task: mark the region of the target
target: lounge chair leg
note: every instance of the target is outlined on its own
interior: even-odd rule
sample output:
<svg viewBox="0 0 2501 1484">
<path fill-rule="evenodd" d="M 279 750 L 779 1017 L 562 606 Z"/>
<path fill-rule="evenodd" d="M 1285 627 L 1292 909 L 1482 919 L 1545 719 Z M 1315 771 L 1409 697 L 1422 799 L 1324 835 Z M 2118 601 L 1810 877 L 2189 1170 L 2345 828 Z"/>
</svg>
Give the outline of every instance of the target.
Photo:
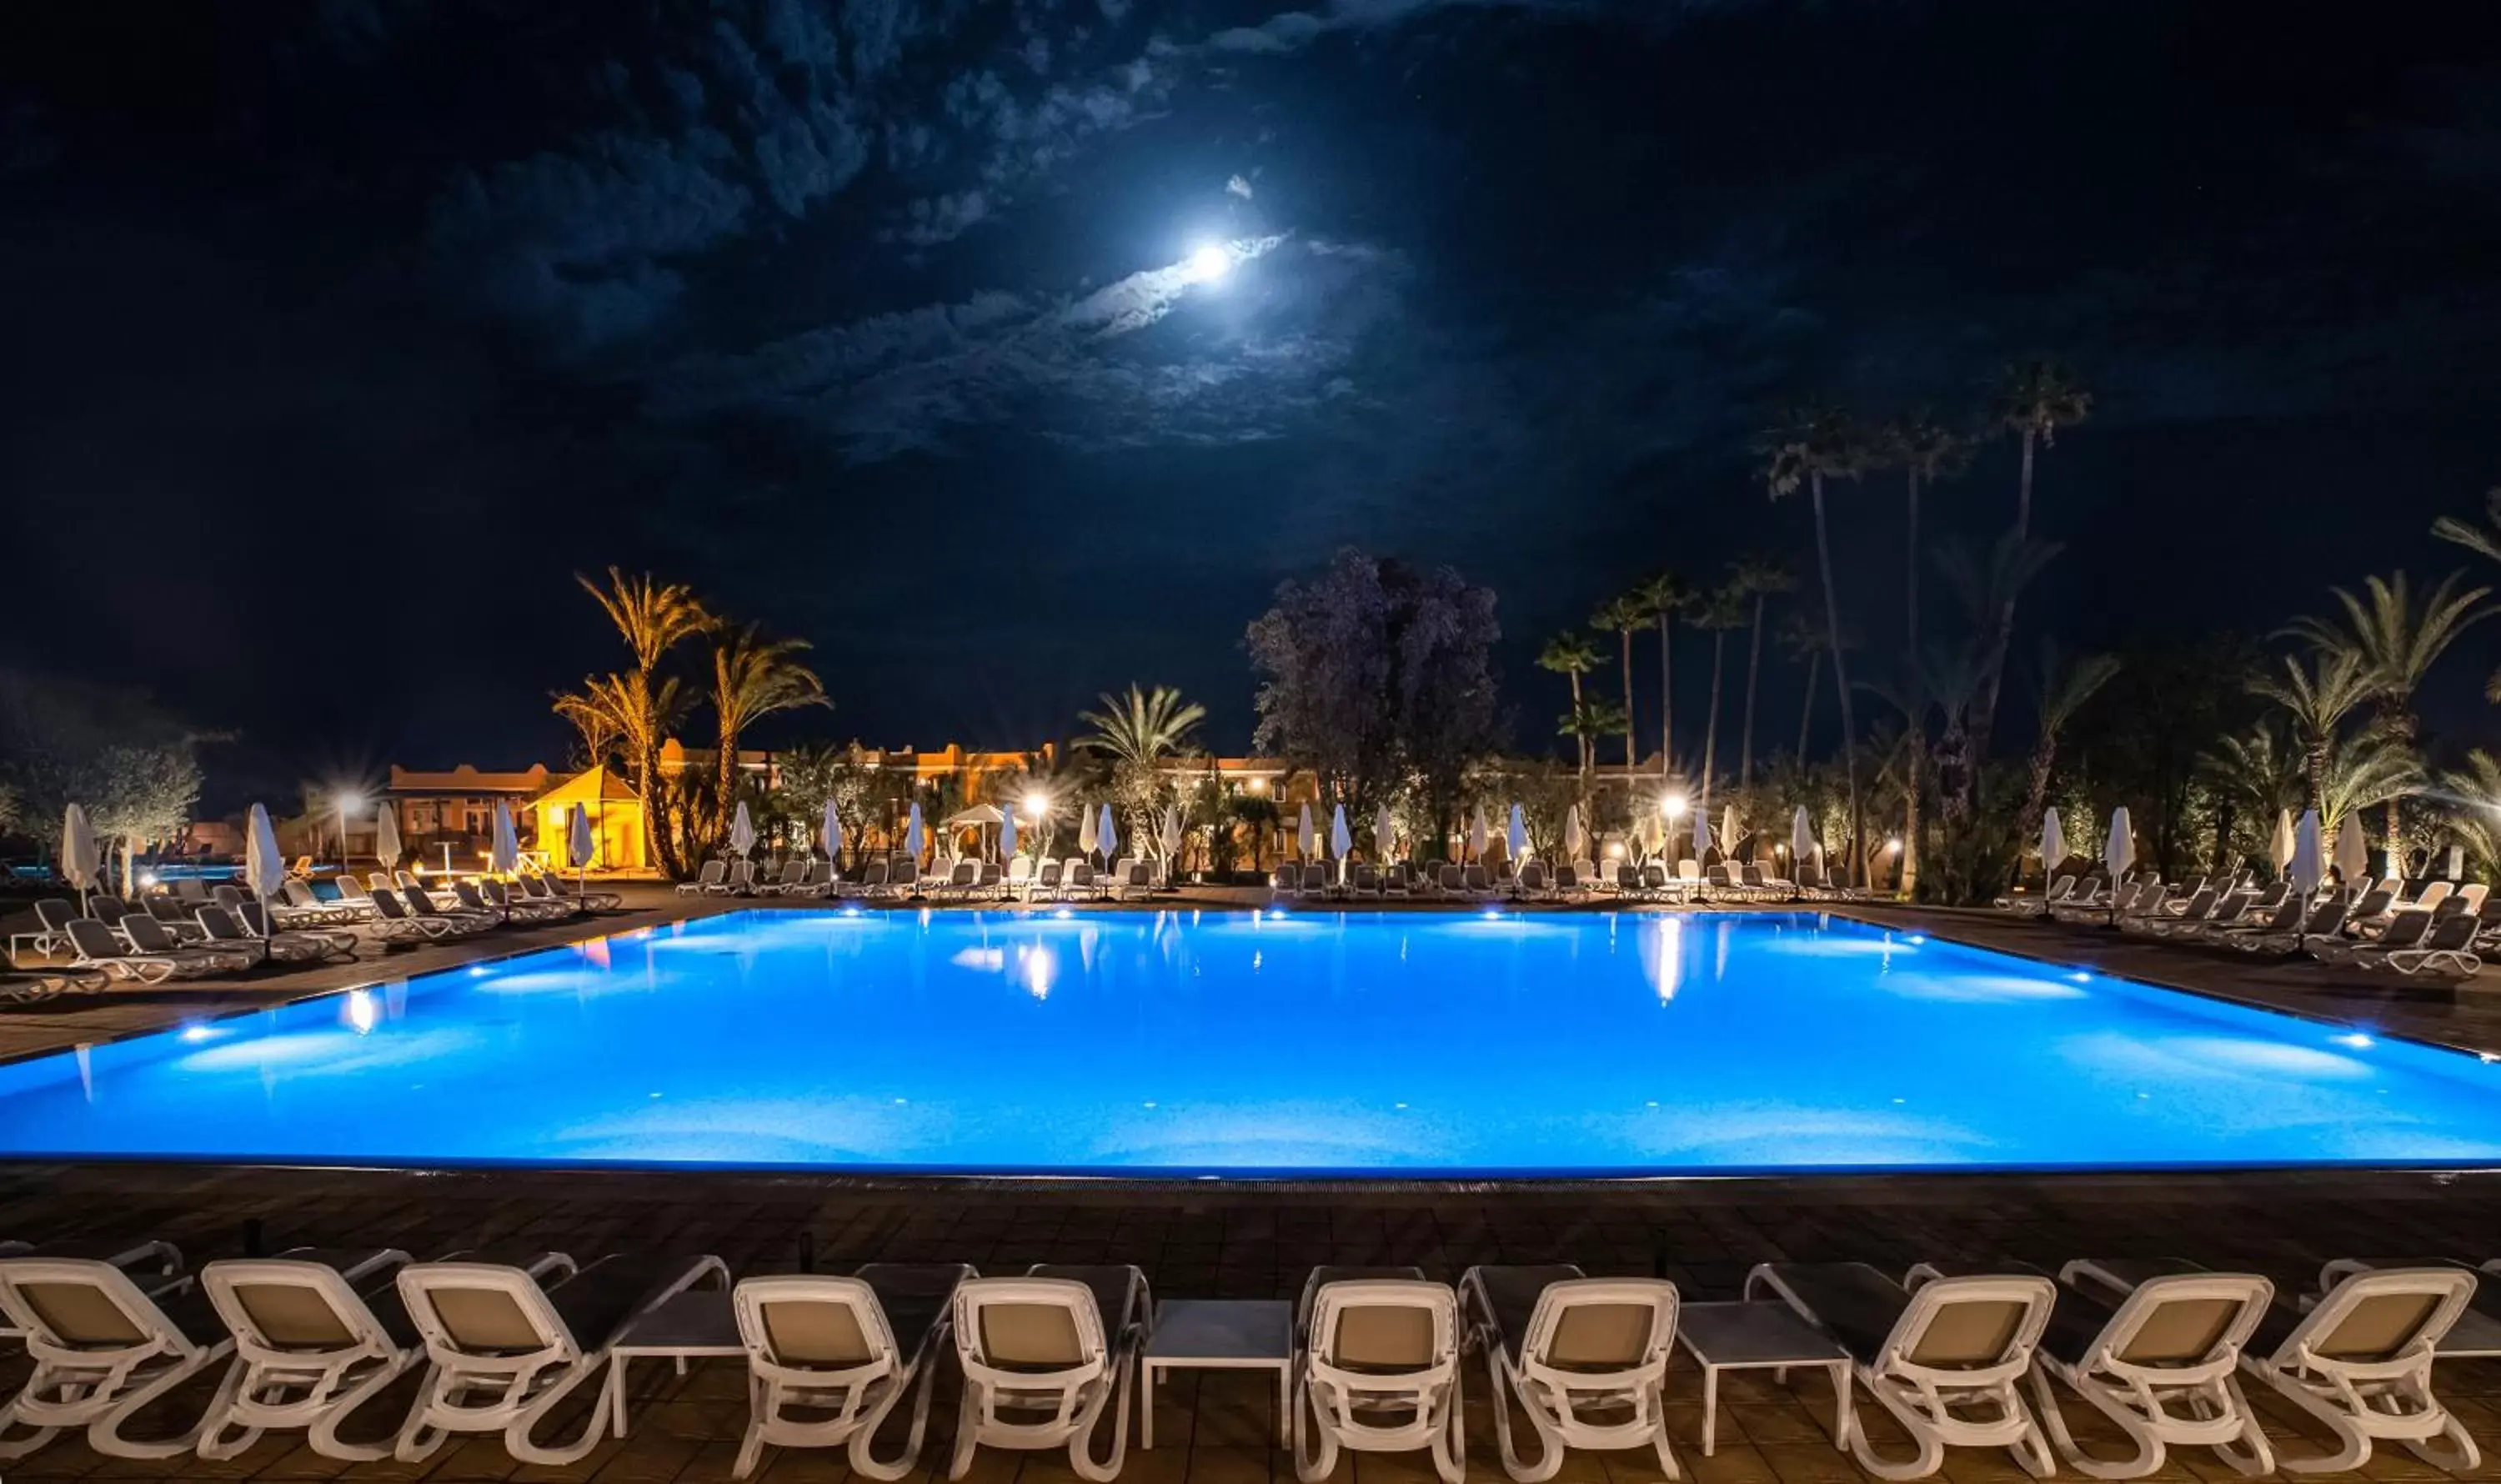
<svg viewBox="0 0 2501 1484">
<path fill-rule="evenodd" d="M 2111 1419 L 2136 1446 L 2136 1453 L 2129 1459 L 2114 1462 L 2097 1460 L 2088 1455 L 2071 1434 L 2052 1388 L 2051 1378 L 2044 1362 L 2036 1357 L 2030 1376 L 2036 1394 L 2039 1422 L 2061 1458 L 2080 1472 L 2096 1479 L 2128 1479 L 2155 1472 L 2164 1462 L 2166 1450 L 2160 1439 L 2135 1414 L 2082 1387 L 2074 1388 L 2086 1401 Z"/>
<path fill-rule="evenodd" d="M 352 1445 L 338 1435 L 349 1419 L 367 1401 L 393 1383 L 416 1361 L 413 1355 L 394 1356 L 355 1386 L 341 1394 L 309 1430 L 308 1444 L 320 1456 L 354 1462 L 375 1462 L 391 1456 L 392 1448 L 388 1441 Z"/>
<path fill-rule="evenodd" d="M 231 1362 L 206 1413 L 197 1447 L 198 1455 L 204 1459 L 220 1461 L 233 1458 L 249 1450 L 262 1433 L 258 1428 L 239 1428 L 230 1436 L 228 1431 L 249 1366 L 238 1356 Z"/>
<path fill-rule="evenodd" d="M 2341 1444 L 2333 1453 L 2311 1458 L 2278 1458 L 2278 1468 L 2294 1473 L 2349 1471 L 2368 1461 L 2372 1450 L 2371 1437 L 2341 1410 L 2306 1389 L 2267 1370 L 2261 1374 L 2279 1393 L 2326 1425 Z"/>
<path fill-rule="evenodd" d="M 1310 1383 L 1297 1385 L 1292 1412 L 1293 1455 L 1297 1478 L 1304 1484 L 1318 1484 L 1333 1472 L 1338 1451 L 1336 1436 L 1318 1420 L 1319 1400 L 1312 1395 Z"/>
<path fill-rule="evenodd" d="M 873 1448 L 876 1432 L 901 1397 L 901 1391 L 896 1389 L 873 1414 L 861 1421 L 850 1443 L 849 1456 L 852 1473 L 883 1482 L 902 1479 L 917 1467 L 923 1445 L 932 1398 L 936 1365 L 925 1358 L 917 1367 L 919 1374 L 913 1383 L 915 1400 L 906 1446 L 900 1458 L 889 1464 L 875 1460 Z"/>
<path fill-rule="evenodd" d="M 1499 1453 L 1505 1471 L 1519 1484 L 1543 1484 L 1560 1470 L 1564 1451 L 1558 1440 L 1549 1432 L 1543 1417 L 1533 1405 L 1522 1402 L 1541 1444 L 1540 1456 L 1534 1460 L 1524 1460 L 1515 1445 L 1511 1416 L 1513 1400 L 1509 1380 L 1504 1371 L 1504 1353 L 1498 1343 L 1486 1344 L 1486 1366 Z"/>
<path fill-rule="evenodd" d="M 145 1408 L 214 1363 L 231 1348 L 229 1341 L 194 1359 L 171 1366 L 145 1385 L 128 1392 L 117 1405 L 90 1424 L 87 1433 L 88 1446 L 99 1455 L 139 1459 L 166 1459 L 194 1451 L 210 1419 L 205 1413 L 187 1430 L 172 1438 L 146 1442 L 123 1438 L 119 1430 Z"/>
<path fill-rule="evenodd" d="M 1449 1395 L 1442 1403 L 1446 1411 L 1446 1423 L 1435 1434 L 1431 1450 L 1437 1473 L 1445 1484 L 1464 1484 L 1466 1466 L 1462 1397 L 1463 1371 L 1453 1367 Z M 1549 1438 L 1549 1453 L 1559 1467 L 1561 1449 Z"/>
<path fill-rule="evenodd" d="M 520 1462 L 563 1466 L 575 1463 L 591 1453 L 609 1431 L 611 1409 L 605 1391 L 594 1394 L 592 1409 L 581 1435 L 572 1443 L 547 1448 L 530 1441 L 531 1430 L 586 1382 L 593 1380 L 610 1360 L 604 1351 L 576 1363 L 504 1430 L 506 1449 Z"/>
<path fill-rule="evenodd" d="M 959 1413 L 948 1476 L 950 1480 L 961 1480 L 969 1469 L 977 1442 L 981 1405 L 978 1386 L 967 1380 L 963 1388 L 959 1403 Z"/>
<path fill-rule="evenodd" d="M 1878 1387 L 1869 1386 L 1868 1391 L 1909 1433 L 1917 1448 L 1915 1457 L 1907 1463 L 1887 1462 L 1877 1455 L 1865 1429 L 1852 1417 L 1851 1454 L 1865 1471 L 1889 1481 L 1919 1479 L 1935 1472 L 1942 1463 L 1944 1449 L 1932 1423 Z"/>
<path fill-rule="evenodd" d="M 2232 1468 L 2245 1475 L 2259 1476 L 2274 1472 L 2277 1464 L 2271 1444 L 2235 1377 L 2226 1376 L 2222 1385 L 2237 1414 L 2247 1420 L 2239 1441 L 2216 1444 L 2216 1452 Z"/>
<path fill-rule="evenodd" d="M 21 1424 L 13 1406 L 7 1414 L 0 1416 L 0 1460 L 25 1457 L 48 1445 L 61 1431 L 55 1427 L 36 1428 L 13 1437 L 8 1435 L 10 1430 Z"/>
<path fill-rule="evenodd" d="M 1107 1400 L 1098 1397 L 1090 1415 L 1084 1418 L 1069 1443 L 1068 1454 L 1072 1469 L 1090 1484 L 1108 1484 L 1117 1476 L 1125 1454 L 1131 1380 L 1134 1368 L 1126 1353 L 1115 1357 L 1114 1366 L 1117 1376 L 1107 1409 Z M 1109 1459 L 1099 1464 L 1090 1457 L 1090 1440 L 1106 1409 L 1113 1412 L 1113 1438 Z"/>
<path fill-rule="evenodd" d="M 2443 1430 L 2436 1439 L 2425 1439 L 2408 1442 L 2407 1449 L 2428 1464 L 2452 1472 L 2468 1472 L 2478 1468 L 2481 1461 L 2480 1450 L 2476 1442 L 2454 1416 L 2446 1417 Z"/>
</svg>

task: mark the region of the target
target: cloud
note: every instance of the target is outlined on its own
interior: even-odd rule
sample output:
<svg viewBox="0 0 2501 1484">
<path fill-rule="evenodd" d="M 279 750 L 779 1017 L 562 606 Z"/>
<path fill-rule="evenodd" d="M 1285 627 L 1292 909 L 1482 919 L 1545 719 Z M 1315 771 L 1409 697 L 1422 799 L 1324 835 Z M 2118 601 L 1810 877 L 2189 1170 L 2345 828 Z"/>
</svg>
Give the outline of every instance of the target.
<svg viewBox="0 0 2501 1484">
<path fill-rule="evenodd" d="M 1065 447 L 1088 450 L 1255 442 L 1286 436 L 1321 414 L 1360 400 L 1349 369 L 1371 331 L 1397 314 L 1406 265 L 1399 256 L 1265 237 L 1231 243 L 1240 269 L 1219 287 L 1199 285 L 1185 261 L 1144 270 L 1091 290 L 1050 300 L 1004 291 L 827 326 L 740 354 L 689 358 L 652 384 L 650 408 L 670 421 L 758 416 L 789 422 L 855 463 L 875 463 L 910 453 L 948 453 L 975 433 L 1029 432 Z M 1184 306 L 1201 299 L 1184 331 L 1160 333 Z"/>
<path fill-rule="evenodd" d="M 1253 198 L 1253 189 L 1250 182 L 1240 174 L 1234 174 L 1228 181 L 1225 187 L 1227 194 L 1235 196 L 1247 201 Z"/>
</svg>

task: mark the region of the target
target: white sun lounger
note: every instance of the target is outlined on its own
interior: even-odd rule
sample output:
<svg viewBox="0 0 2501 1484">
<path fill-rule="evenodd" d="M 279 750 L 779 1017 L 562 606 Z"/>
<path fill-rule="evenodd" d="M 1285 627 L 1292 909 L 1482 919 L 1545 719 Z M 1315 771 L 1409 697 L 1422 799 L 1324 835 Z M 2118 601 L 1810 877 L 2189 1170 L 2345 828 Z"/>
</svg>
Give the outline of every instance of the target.
<svg viewBox="0 0 2501 1484">
<path fill-rule="evenodd" d="M 1458 1303 L 1450 1285 L 1425 1281 L 1417 1269 L 1323 1268 L 1312 1273 L 1298 1308 L 1291 1390 L 1291 1430 L 1296 1474 L 1303 1484 L 1317 1484 L 1334 1470 L 1340 1449 L 1367 1452 L 1429 1451 L 1437 1475 L 1448 1484 L 1462 1484 L 1465 1468 Z"/>
<path fill-rule="evenodd" d="M 847 1445 L 850 1472 L 880 1482 L 900 1479 L 917 1467 L 924 1439 L 939 1349 L 948 1334 L 954 1290 L 977 1273 L 961 1265 L 872 1264 L 849 1277 L 796 1275 L 749 1278 L 737 1284 L 733 1299 L 739 1331 L 749 1356 L 750 1417 L 732 1473 L 739 1479 L 750 1475 L 765 1446 L 821 1448 Z M 895 1460 L 875 1458 L 874 1435 L 908 1392 L 914 1398 L 906 1444 Z"/>
<path fill-rule="evenodd" d="M 23 1255 L 0 1260 L 0 1312 L 22 1336 L 34 1369 L 0 1415 L 0 1458 L 23 1457 L 68 1428 L 83 1428 L 89 1448 L 108 1457 L 163 1460 L 193 1451 L 205 1425 L 205 1416 L 172 1437 L 145 1440 L 123 1436 L 123 1431 L 139 1413 L 225 1357 L 233 1344 L 217 1316 L 184 1276 L 150 1291 L 111 1260 Z"/>
<path fill-rule="evenodd" d="M 2051 1315 L 2055 1285 L 2045 1276 L 2018 1273 L 1942 1277 L 1910 1291 L 1863 1263 L 1767 1263 L 1750 1270 L 1746 1298 L 1769 1291 L 1831 1334 L 1851 1356 L 1852 1377 L 1903 1427 L 1917 1448 L 1909 1462 L 1880 1458 L 1852 1412 L 1846 1412 L 1850 1446 L 1861 1467 L 1884 1480 L 1913 1480 L 1936 1471 L 1948 1445 L 2007 1447 L 2020 1467 L 2039 1477 L 2053 1471 L 2054 1456 L 2017 1388 Z"/>
<path fill-rule="evenodd" d="M 1123 1461 L 1135 1357 L 1152 1324 L 1151 1298 L 1143 1273 L 1135 1267 L 1079 1267 L 1040 1265 L 1021 1277 L 966 1280 L 953 1292 L 952 1332 L 964 1384 L 949 1478 L 962 1479 L 982 1444 L 1023 1450 L 1066 1449 L 1070 1467 L 1080 1478 L 1101 1484 L 1117 1476 Z M 1107 1410 L 1111 1412 L 1109 1457 L 1097 1461 L 1091 1445 Z"/>
<path fill-rule="evenodd" d="M 587 1456 L 605 1435 L 612 1410 L 595 1404 L 582 1434 L 567 1444 L 542 1446 L 530 1437 L 537 1424 L 600 1374 L 617 1332 L 651 1305 L 699 1283 L 726 1289 L 730 1279 L 721 1259 L 604 1259 L 547 1289 L 539 1275 L 517 1265 L 470 1262 L 417 1263 L 399 1269 L 397 1287 L 425 1347 L 430 1371 L 392 1449 L 400 1462 L 421 1462 L 451 1433 L 501 1433 L 508 1452 L 524 1463 L 568 1465 Z"/>
<path fill-rule="evenodd" d="M 348 1461 L 376 1461 L 390 1455 L 390 1443 L 350 1444 L 338 1435 L 347 1419 L 421 1358 L 421 1341 L 387 1290 L 390 1275 L 409 1261 L 406 1253 L 392 1248 L 332 1253 L 298 1248 L 274 1259 L 229 1260 L 210 1264 L 200 1271 L 200 1287 L 234 1339 L 236 1355 L 207 1412 L 197 1449 L 204 1459 L 222 1460 L 242 1455 L 268 1430 L 304 1430 L 316 1454 Z M 379 1282 L 383 1301 L 378 1309 L 372 1296 Z"/>
<path fill-rule="evenodd" d="M 1559 1472 L 1569 1447 L 1602 1450 L 1651 1448 L 1667 1479 L 1679 1478 L 1663 1410 L 1664 1374 L 1679 1314 L 1679 1290 L 1664 1279 L 1588 1279 L 1578 1266 L 1480 1266 L 1467 1269 L 1457 1290 L 1469 1327 L 1469 1346 L 1484 1353 L 1489 1376 L 1499 1450 L 1506 1471 L 1520 1484 L 1539 1484 Z M 1517 1397 L 1542 1445 L 1536 1459 L 1523 1458 L 1513 1441 L 1511 1399 Z"/>
<path fill-rule="evenodd" d="M 719 859 L 704 861 L 695 881 L 678 883 L 675 889 L 677 894 L 683 895 L 709 894 L 721 890 L 726 883 L 727 863 Z"/>
</svg>

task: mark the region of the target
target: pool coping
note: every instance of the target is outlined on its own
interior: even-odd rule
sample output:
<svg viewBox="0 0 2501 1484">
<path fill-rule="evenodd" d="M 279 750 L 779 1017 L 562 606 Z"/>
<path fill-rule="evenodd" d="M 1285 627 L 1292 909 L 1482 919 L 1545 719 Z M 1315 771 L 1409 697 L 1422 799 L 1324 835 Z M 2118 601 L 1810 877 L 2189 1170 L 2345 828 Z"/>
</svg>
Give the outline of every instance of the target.
<svg viewBox="0 0 2501 1484">
<path fill-rule="evenodd" d="M 1095 1175 L 970 1172 L 828 1173 L 803 1166 L 602 1163 L 596 1164 L 456 1163 L 417 1165 L 305 1162 L 0 1156 L 0 1176 L 50 1169 L 195 1177 L 205 1172 L 426 1180 L 556 1177 L 571 1182 L 644 1183 L 658 1177 L 797 1187 L 816 1194 L 900 1195 L 917 1192 L 1138 1195 L 1202 1192 L 1263 1196 L 1551 1195 L 1555 1197 L 1812 1189 L 1819 1198 L 1846 1198 L 1852 1188 L 1900 1198 L 1968 1198 L 1979 1184 L 1995 1196 L 2040 1182 L 2071 1193 L 2107 1187 L 2116 1195 L 2189 1182 L 2246 1192 L 2334 1184 L 2359 1195 L 2396 1196 L 2448 1190 L 2461 1181 L 2501 1177 L 2501 1164 L 2215 1165 L 2143 1169 L 2017 1167 L 1867 1172 L 1845 1169 L 1601 1175 L 1353 1176 Z M 2235 995 L 2066 962 L 2047 956 L 1969 941 L 1930 928 L 1912 929 L 1847 911 L 1845 903 L 1805 901 L 1694 905 L 1557 903 L 1556 916 L 1598 908 L 1640 916 L 1813 916 L 1836 918 L 1886 934 L 1914 932 L 1965 948 L 2326 1026 L 2367 1030 L 2379 1037 L 2492 1062 L 2492 1053 Z M 732 908 L 484 955 L 443 967 L 301 993 L 183 1023 L 212 1026 L 428 977 L 633 935 L 655 934 L 739 912 L 826 910 L 821 906 L 758 900 Z M 181 1030 L 163 1026 L 131 1029 L 73 1045 L 0 1056 L 0 1068 Z M 1257 905 L 1155 906 L 1107 902 L 1087 905 L 1086 916 L 1175 911 L 1256 912 Z M 964 904 L 847 903 L 852 910 L 875 913 L 981 910 Z"/>
</svg>

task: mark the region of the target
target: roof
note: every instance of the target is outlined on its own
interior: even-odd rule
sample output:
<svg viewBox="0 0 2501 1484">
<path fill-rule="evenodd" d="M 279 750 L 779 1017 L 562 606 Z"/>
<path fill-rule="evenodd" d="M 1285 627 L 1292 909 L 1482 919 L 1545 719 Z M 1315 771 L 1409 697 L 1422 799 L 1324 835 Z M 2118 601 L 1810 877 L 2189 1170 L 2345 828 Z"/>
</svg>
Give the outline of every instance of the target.
<svg viewBox="0 0 2501 1484">
<path fill-rule="evenodd" d="M 639 802 L 639 796 L 626 781 L 605 766 L 596 766 L 558 783 L 533 800 L 539 807 L 565 806 L 620 801 Z"/>
</svg>

